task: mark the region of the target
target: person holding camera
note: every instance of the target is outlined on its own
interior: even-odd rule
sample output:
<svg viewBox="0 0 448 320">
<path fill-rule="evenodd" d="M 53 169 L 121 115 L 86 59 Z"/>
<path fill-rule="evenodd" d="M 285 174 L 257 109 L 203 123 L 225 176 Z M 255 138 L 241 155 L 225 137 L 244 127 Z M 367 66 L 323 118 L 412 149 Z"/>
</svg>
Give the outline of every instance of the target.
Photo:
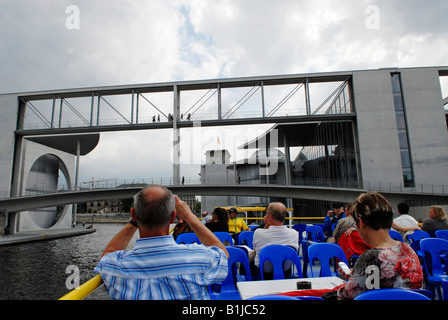
<svg viewBox="0 0 448 320">
<path fill-rule="evenodd" d="M 134 206 L 131 210 L 131 219 L 106 246 L 101 259 L 94 271 L 100 273 L 110 297 L 115 300 L 210 300 L 207 286 L 222 282 L 227 277 L 228 269 L 228 252 L 222 243 L 191 211 L 187 204 L 165 187 L 161 186 L 148 186 L 137 193 L 134 198 Z M 197 236 L 202 244 L 177 244 L 170 233 L 170 226 L 174 221 L 176 216 L 186 222 L 191 229 Z M 134 250 L 124 251 L 137 230 L 141 237 L 136 240 Z"/>
<path fill-rule="evenodd" d="M 333 210 L 328 210 L 327 215 L 324 220 L 324 225 L 323 229 L 326 240 L 330 239 L 333 237 L 333 233 L 340 219 L 345 218 L 344 207 L 345 206 L 341 203 L 337 203 L 336 205 L 335 203 Z"/>
</svg>

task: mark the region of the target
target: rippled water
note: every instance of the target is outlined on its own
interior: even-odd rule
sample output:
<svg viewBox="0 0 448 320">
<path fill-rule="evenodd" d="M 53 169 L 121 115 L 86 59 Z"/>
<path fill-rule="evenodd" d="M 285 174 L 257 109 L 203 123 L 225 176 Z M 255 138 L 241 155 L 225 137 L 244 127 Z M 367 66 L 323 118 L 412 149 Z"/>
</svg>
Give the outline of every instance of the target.
<svg viewBox="0 0 448 320">
<path fill-rule="evenodd" d="M 66 273 L 67 266 L 74 265 L 78 267 L 80 272 L 80 285 L 95 275 L 93 271 L 106 245 L 123 226 L 123 224 L 96 224 L 95 227 L 97 231 L 91 234 L 81 236 L 23 244 L 0 247 L 0 300 L 56 300 L 70 291 L 66 286 L 66 280 L 72 273 Z M 133 248 L 134 238 L 130 244 L 129 248 Z M 138 238 L 138 231 L 134 237 Z"/>
</svg>

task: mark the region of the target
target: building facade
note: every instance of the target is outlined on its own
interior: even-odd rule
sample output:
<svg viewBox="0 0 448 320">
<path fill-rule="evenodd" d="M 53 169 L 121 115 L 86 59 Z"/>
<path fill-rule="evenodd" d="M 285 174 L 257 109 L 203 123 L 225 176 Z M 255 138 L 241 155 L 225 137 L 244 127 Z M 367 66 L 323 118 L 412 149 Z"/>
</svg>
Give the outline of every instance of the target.
<svg viewBox="0 0 448 320">
<path fill-rule="evenodd" d="M 336 93 L 324 113 L 330 116 L 334 114 L 352 114 L 353 118 L 345 120 L 331 119 L 329 120 L 279 124 L 275 126 L 264 135 L 241 147 L 256 150 L 260 140 L 267 139 L 274 131 L 278 138 L 278 147 L 288 154 L 289 147 L 302 147 L 296 159 L 290 159 L 290 164 L 279 158 L 280 168 L 286 168 L 270 176 L 272 183 L 290 178 L 289 184 L 374 190 L 439 193 L 448 194 L 448 115 L 447 106 L 448 100 L 444 95 L 441 85 L 442 78 L 447 76 L 447 68 L 429 68 L 383 69 L 377 70 L 353 71 L 347 84 Z M 329 202 L 304 199 L 294 199 L 295 215 L 322 216 L 333 204 Z M 402 200 L 411 203 L 411 212 L 416 218 L 426 219 L 429 205 L 434 204 L 431 199 L 417 202 L 410 198 Z M 238 161 L 235 176 L 247 176 L 247 172 L 252 172 L 250 161 Z M 228 198 L 228 205 L 251 202 L 258 204 L 269 199 L 251 199 L 242 197 L 236 202 L 233 196 Z M 253 176 L 242 180 L 246 183 L 262 183 L 258 176 Z"/>
<path fill-rule="evenodd" d="M 99 140 L 99 133 L 105 131 L 145 129 L 173 129 L 173 184 L 181 185 L 179 151 L 181 128 L 195 127 L 193 121 L 199 114 L 193 114 L 191 119 L 181 120 L 181 115 L 188 107 L 183 106 L 183 93 L 190 91 L 198 92 L 207 98 L 207 103 L 198 103 L 197 108 L 210 104 L 216 107 L 213 116 L 201 115 L 201 125 L 208 126 L 275 124 L 265 135 L 240 147 L 254 150 L 253 154 L 264 148 L 282 150 L 286 161 L 279 157 L 277 170 L 268 174 L 263 181 L 291 184 L 312 185 L 369 190 L 384 190 L 448 194 L 448 168 L 447 89 L 442 90 L 441 82 L 447 86 L 448 66 L 441 67 L 395 68 L 225 79 L 60 90 L 0 95 L 0 197 L 15 197 L 56 192 L 64 183 L 69 191 L 79 188 L 78 176 L 79 158 L 94 149 Z M 62 208 L 52 207 L 31 212 L 0 212 L 0 223 L 15 232 L 43 228 L 63 228 L 70 225 L 74 212 L 70 204 Z M 251 175 L 257 170 L 252 163 L 230 162 L 230 154 L 208 154 L 210 160 L 201 169 L 201 182 L 205 184 L 211 181 L 228 184 L 260 182 L 264 179 Z M 170 118 L 157 123 L 139 118 L 139 105 L 148 99 L 143 95 L 172 93 Z M 320 215 L 331 204 L 323 202 L 317 204 L 307 199 L 294 199 L 294 210 L 306 214 Z M 250 90 L 226 114 L 224 110 L 225 97 L 235 89 Z M 206 209 L 240 201 L 223 196 L 201 200 Z M 270 93 L 285 87 L 292 89 L 277 105 L 269 106 Z M 102 108 L 106 104 L 124 119 L 121 123 L 109 123 Z M 432 204 L 431 200 L 416 202 L 411 198 L 402 199 L 412 203 L 411 212 Z M 256 101 L 248 114 L 239 113 L 239 107 L 247 101 Z M 335 84 L 335 91 L 319 98 L 319 88 Z M 123 104 L 117 97 L 129 100 L 128 110 L 119 111 L 112 106 Z M 300 154 L 293 160 L 290 155 L 290 147 L 302 148 Z M 259 142 L 273 136 L 275 144 L 270 146 Z M 74 115 L 76 121 L 64 121 L 69 114 Z M 39 122 L 36 127 L 26 119 L 33 119 Z M 282 108 L 289 103 L 290 110 L 282 112 Z M 254 203 L 266 199 L 252 199 Z M 295 93 L 302 99 L 294 100 Z"/>
</svg>

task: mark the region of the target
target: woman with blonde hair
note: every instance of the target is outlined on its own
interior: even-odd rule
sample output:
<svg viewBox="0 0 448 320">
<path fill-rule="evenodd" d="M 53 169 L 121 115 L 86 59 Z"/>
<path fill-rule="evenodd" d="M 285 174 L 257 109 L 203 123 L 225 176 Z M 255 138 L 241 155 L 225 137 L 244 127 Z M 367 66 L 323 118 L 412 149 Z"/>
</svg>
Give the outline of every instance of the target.
<svg viewBox="0 0 448 320">
<path fill-rule="evenodd" d="M 440 230 L 448 230 L 447 216 L 442 206 L 434 205 L 430 207 L 430 211 L 428 212 L 429 218 L 424 221 L 422 227 L 420 228 L 424 231 L 428 232 L 428 234 L 432 237 L 436 236 L 435 235 L 435 231 Z"/>
</svg>

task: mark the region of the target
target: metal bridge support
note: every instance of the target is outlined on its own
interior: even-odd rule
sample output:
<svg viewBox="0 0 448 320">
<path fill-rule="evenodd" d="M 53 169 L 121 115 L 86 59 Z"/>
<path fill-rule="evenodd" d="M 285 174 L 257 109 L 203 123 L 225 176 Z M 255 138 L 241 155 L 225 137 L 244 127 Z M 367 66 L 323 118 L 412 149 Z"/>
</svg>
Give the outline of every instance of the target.
<svg viewBox="0 0 448 320">
<path fill-rule="evenodd" d="M 173 185 L 180 185 L 180 130 L 178 127 L 178 121 L 180 114 L 180 93 L 176 84 L 173 90 L 174 90 L 173 117 L 173 155 L 172 159 L 173 163 Z"/>
</svg>

